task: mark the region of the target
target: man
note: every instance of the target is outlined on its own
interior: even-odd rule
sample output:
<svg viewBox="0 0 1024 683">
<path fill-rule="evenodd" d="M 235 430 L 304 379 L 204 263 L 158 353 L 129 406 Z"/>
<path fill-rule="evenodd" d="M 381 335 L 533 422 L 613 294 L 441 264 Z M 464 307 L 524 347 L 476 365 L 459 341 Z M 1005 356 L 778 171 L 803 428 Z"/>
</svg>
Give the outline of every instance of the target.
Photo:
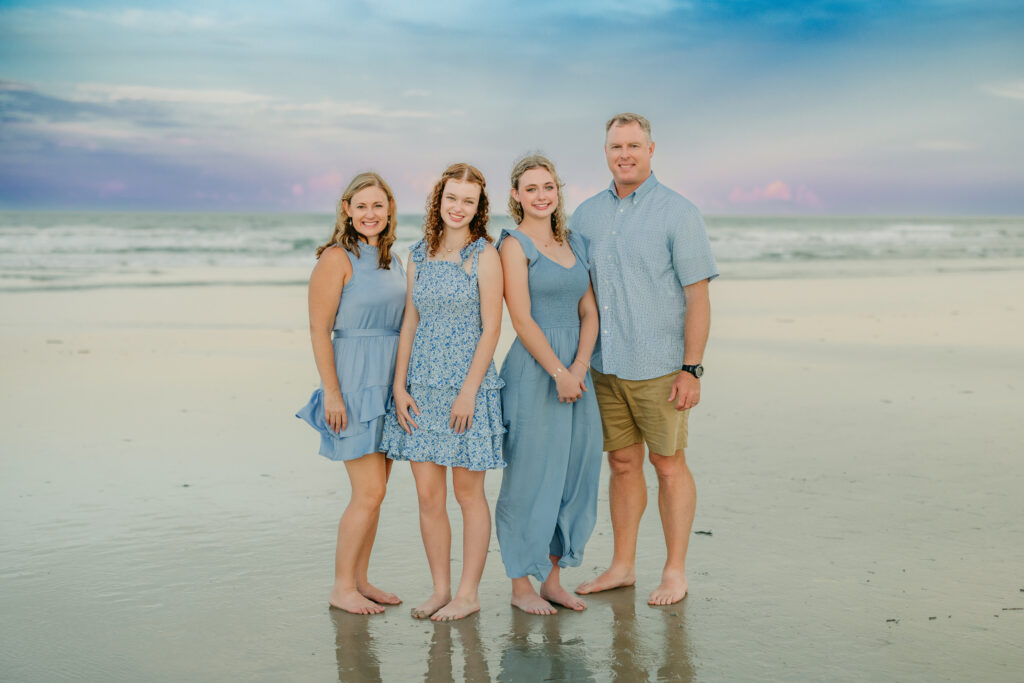
<svg viewBox="0 0 1024 683">
<path fill-rule="evenodd" d="M 658 182 L 650 168 L 654 149 L 649 121 L 635 113 L 614 115 L 606 124 L 605 154 L 613 179 L 610 187 L 584 202 L 572 216 L 571 227 L 590 240 L 591 274 L 601 318 L 599 337 L 592 360 L 592 375 L 602 418 L 604 444 L 610 467 L 610 503 L 614 542 L 613 562 L 603 574 L 578 586 L 576 593 L 586 594 L 634 584 L 638 526 L 648 501 L 643 471 L 644 441 L 659 481 L 658 504 L 668 553 L 660 584 L 649 596 L 649 605 L 668 605 L 682 600 L 687 592 L 685 558 L 695 510 L 696 490 L 685 456 L 689 410 L 699 404 L 703 354 L 710 327 L 709 281 L 718 275 L 702 217 L 692 203 Z"/>
</svg>

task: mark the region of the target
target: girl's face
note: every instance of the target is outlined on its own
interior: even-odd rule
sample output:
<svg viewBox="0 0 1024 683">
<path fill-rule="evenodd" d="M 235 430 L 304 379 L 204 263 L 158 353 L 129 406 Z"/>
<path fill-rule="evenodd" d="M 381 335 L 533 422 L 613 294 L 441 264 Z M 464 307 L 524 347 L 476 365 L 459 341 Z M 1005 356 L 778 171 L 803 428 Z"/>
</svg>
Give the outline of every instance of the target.
<svg viewBox="0 0 1024 683">
<path fill-rule="evenodd" d="M 472 182 L 448 179 L 442 191 L 440 207 L 441 218 L 446 228 L 456 230 L 468 227 L 477 211 L 481 190 L 480 185 Z"/>
<path fill-rule="evenodd" d="M 524 216 L 533 219 L 545 219 L 551 216 L 558 205 L 558 189 L 552 174 L 545 168 L 539 167 L 529 169 L 522 174 L 518 181 L 518 187 L 511 190 L 512 197 L 522 205 Z"/>
<path fill-rule="evenodd" d="M 351 217 L 354 228 L 370 244 L 375 245 L 378 237 L 386 228 L 389 216 L 387 195 L 381 188 L 374 186 L 369 186 L 355 193 L 350 202 L 343 202 L 343 209 Z"/>
</svg>

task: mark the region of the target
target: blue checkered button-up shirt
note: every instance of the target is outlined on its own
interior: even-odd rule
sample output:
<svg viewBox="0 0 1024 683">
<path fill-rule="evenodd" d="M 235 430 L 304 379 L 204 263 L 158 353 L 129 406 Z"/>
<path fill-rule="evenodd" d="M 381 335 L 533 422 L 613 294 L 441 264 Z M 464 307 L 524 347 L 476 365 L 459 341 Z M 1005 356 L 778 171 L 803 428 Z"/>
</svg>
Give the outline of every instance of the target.
<svg viewBox="0 0 1024 683">
<path fill-rule="evenodd" d="M 588 239 L 592 278 L 600 316 L 600 331 L 591 364 L 597 371 L 629 380 L 651 379 L 679 370 L 684 359 L 684 324 L 686 309 L 683 287 L 718 275 L 702 216 L 697 208 L 682 196 L 659 183 L 653 174 L 629 196 L 619 199 L 614 185 L 585 201 L 572 216 L 569 227 Z"/>
</svg>

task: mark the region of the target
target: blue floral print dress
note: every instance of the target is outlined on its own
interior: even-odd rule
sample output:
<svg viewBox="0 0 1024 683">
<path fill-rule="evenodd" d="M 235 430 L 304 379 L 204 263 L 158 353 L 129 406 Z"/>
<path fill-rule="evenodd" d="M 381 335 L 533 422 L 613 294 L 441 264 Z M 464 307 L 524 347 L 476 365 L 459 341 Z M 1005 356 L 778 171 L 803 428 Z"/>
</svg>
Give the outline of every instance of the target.
<svg viewBox="0 0 1024 683">
<path fill-rule="evenodd" d="M 409 364 L 407 387 L 422 414 L 412 417 L 418 425 L 409 435 L 400 427 L 393 405 L 386 415 L 381 448 L 390 459 L 430 462 L 449 467 L 460 467 L 477 471 L 505 467 L 502 455 L 502 438 L 505 431 L 501 414 L 500 390 L 504 385 L 491 362 L 476 396 L 471 428 L 458 435 L 449 426 L 451 408 L 467 375 L 482 332 L 478 278 L 478 260 L 488 241 L 481 237 L 460 251 L 461 263 L 428 259 L 426 243 L 422 240 L 412 246 L 410 258 L 416 269 L 412 296 L 419 318 Z M 467 274 L 465 263 L 471 259 L 471 268 Z"/>
</svg>

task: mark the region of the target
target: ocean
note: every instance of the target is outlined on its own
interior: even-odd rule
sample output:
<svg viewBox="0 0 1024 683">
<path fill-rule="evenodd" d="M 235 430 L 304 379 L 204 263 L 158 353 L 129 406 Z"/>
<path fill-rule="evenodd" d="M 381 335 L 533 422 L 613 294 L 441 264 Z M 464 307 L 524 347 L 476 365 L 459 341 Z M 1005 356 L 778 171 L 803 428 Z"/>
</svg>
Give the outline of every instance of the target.
<svg viewBox="0 0 1024 683">
<path fill-rule="evenodd" d="M 97 275 L 152 269 L 191 267 L 225 267 L 225 279 L 240 267 L 310 267 L 316 246 L 329 238 L 334 217 L 326 214 L 118 212 L 38 212 L 0 211 L 0 290 L 20 289 L 29 282 L 34 290 L 47 285 L 66 287 L 81 279 L 94 280 Z M 881 217 L 707 216 L 706 221 L 714 253 L 720 264 L 733 264 L 733 274 L 744 275 L 742 264 L 904 260 L 1011 259 L 1024 257 L 1024 217 Z M 397 252 L 404 257 L 407 247 L 421 236 L 422 215 L 400 214 Z M 514 225 L 507 215 L 492 216 L 489 230 L 493 236 Z"/>
</svg>

